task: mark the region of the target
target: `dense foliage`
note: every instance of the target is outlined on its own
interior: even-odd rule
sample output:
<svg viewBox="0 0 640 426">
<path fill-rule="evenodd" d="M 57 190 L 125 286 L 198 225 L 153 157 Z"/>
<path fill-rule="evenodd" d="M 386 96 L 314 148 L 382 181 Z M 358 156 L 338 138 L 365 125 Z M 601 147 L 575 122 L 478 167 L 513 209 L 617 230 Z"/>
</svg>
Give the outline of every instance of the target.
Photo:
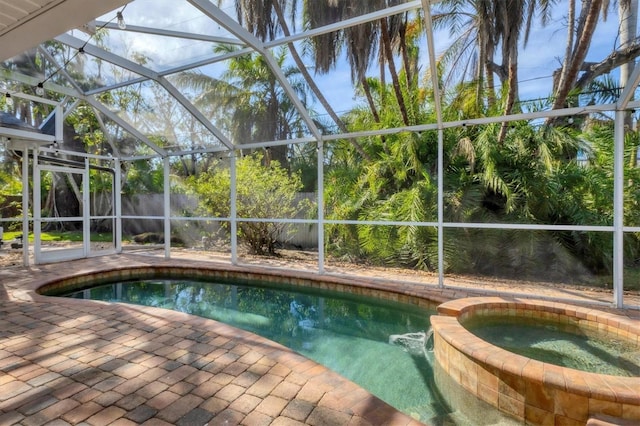
<svg viewBox="0 0 640 426">
<path fill-rule="evenodd" d="M 290 174 L 275 161 L 271 161 L 268 165 L 263 165 L 263 155 L 256 153 L 236 160 L 235 178 L 237 195 L 235 201 L 236 214 L 238 218 L 284 218 L 294 218 L 305 211 L 310 206 L 304 201 L 298 201 L 296 197 L 302 186 L 299 174 Z M 218 163 L 208 172 L 191 179 L 188 184 L 192 192 L 197 195 L 201 213 L 208 216 L 220 218 L 231 218 L 231 176 L 230 167 Z M 276 254 L 277 244 L 287 240 L 287 228 L 285 223 L 265 221 L 244 221 L 240 219 L 237 223 L 239 240 L 247 245 L 254 254 Z M 225 221 L 223 227 L 229 231 L 230 223 Z"/>
</svg>

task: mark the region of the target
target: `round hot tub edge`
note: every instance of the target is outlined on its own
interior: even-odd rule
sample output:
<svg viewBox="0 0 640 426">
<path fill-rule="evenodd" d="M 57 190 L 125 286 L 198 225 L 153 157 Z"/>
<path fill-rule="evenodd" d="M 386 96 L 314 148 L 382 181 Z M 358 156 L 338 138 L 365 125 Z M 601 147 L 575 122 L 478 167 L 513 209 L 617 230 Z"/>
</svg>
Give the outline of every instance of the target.
<svg viewBox="0 0 640 426">
<path fill-rule="evenodd" d="M 573 321 L 584 327 L 600 333 L 611 334 L 636 344 L 640 350 L 640 321 L 591 308 L 539 300 L 496 297 L 472 297 L 446 302 L 438 306 L 438 314 L 431 317 L 434 339 L 434 351 L 437 362 L 450 378 L 469 392 L 514 418 L 527 424 L 586 424 L 593 416 L 605 415 L 627 421 L 640 421 L 640 377 L 622 377 L 577 370 L 543 362 L 513 353 L 487 342 L 466 329 L 463 324 L 474 316 L 489 315 L 524 316 L 554 321 Z"/>
</svg>

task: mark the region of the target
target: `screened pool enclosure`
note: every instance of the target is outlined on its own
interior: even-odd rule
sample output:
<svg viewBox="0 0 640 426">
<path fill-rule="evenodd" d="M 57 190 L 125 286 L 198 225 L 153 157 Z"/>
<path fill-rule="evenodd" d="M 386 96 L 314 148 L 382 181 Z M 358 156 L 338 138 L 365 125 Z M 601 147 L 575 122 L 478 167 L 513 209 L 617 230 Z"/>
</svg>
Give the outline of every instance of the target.
<svg viewBox="0 0 640 426">
<path fill-rule="evenodd" d="M 0 213 L 0 259 L 17 258 L 5 268 L 126 252 L 288 268 L 304 267 L 325 274 L 372 276 L 388 269 L 406 281 L 453 288 L 470 282 L 509 283 L 511 293 L 518 294 L 520 285 L 562 287 L 568 294 L 594 288 L 612 294 L 605 304 L 637 308 L 640 291 L 640 170 L 638 166 L 640 104 L 635 98 L 640 80 L 637 1 L 602 2 L 347 1 L 118 0 L 102 1 L 0 0 Z"/>
</svg>

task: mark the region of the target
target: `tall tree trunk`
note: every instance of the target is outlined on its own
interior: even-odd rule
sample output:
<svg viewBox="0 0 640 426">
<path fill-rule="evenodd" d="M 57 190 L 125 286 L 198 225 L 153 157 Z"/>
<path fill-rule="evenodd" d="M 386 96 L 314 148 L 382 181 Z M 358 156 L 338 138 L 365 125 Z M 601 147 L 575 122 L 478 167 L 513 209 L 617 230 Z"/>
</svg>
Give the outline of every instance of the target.
<svg viewBox="0 0 640 426">
<path fill-rule="evenodd" d="M 619 0 L 619 8 L 620 50 L 627 48 L 636 39 L 636 31 L 638 16 L 638 0 Z M 635 61 L 629 61 L 620 67 L 620 86 L 625 87 L 629 78 L 635 67 Z"/>
<path fill-rule="evenodd" d="M 555 95 L 555 100 L 553 105 L 553 109 L 561 108 L 565 106 L 569 94 L 577 78 L 578 73 L 583 65 L 586 56 L 595 30 L 602 5 L 602 0 L 583 0 L 583 5 L 588 4 L 587 7 L 581 10 L 581 15 L 578 38 L 575 48 L 572 53 L 571 58 L 566 69 L 562 73 L 559 80 Z"/>
<path fill-rule="evenodd" d="M 481 90 L 486 90 L 487 96 L 487 106 L 489 110 L 493 109 L 496 105 L 495 86 L 493 63 L 496 47 L 497 30 L 495 27 L 495 14 L 493 10 L 492 5 L 483 1 L 478 4 L 478 11 L 480 23 L 479 35 L 482 48 L 485 52 L 479 58 L 480 66 L 484 68 L 484 73 L 486 80 L 486 87 Z"/>
<path fill-rule="evenodd" d="M 381 49 L 379 53 L 379 70 L 380 86 L 383 90 L 380 90 L 380 105 L 386 105 L 387 101 L 386 96 L 387 98 L 386 83 L 386 67 L 385 65 L 386 61 L 386 57 L 384 53 L 384 49 Z M 380 46 L 384 46 L 382 33 L 380 34 L 380 38 L 379 42 Z M 379 123 L 379 118 L 375 120 Z"/>
<path fill-rule="evenodd" d="M 413 71 L 414 73 L 413 65 L 409 58 L 408 50 L 406 42 L 406 33 L 408 22 L 408 14 L 404 13 L 402 26 L 399 32 L 399 37 L 398 41 L 399 45 L 399 50 L 402 57 L 405 74 L 405 78 L 407 86 L 407 91 L 411 93 L 411 89 L 413 81 Z"/>
<path fill-rule="evenodd" d="M 309 87 L 323 107 L 338 127 L 343 133 L 348 133 L 346 126 L 330 105 L 322 92 L 317 85 L 304 64 L 293 43 L 288 43 L 289 50 L 293 59 L 303 76 Z M 280 22 L 283 33 L 287 38 L 291 35 L 282 10 L 278 1 L 274 1 L 272 4 Z M 365 160 L 369 161 L 371 160 L 370 156 L 366 153 L 362 147 L 355 139 L 351 138 L 350 142 L 356 150 Z"/>
<path fill-rule="evenodd" d="M 398 36 L 398 49 L 402 57 L 406 86 L 406 96 L 409 100 L 406 103 L 408 107 L 408 112 L 411 118 L 411 120 L 415 125 L 417 118 L 416 110 L 418 91 L 413 89 L 416 87 L 415 75 L 417 74 L 415 65 L 416 61 L 412 61 L 409 54 L 407 43 L 407 38 L 408 15 L 406 12 L 403 17 L 402 24 Z"/>
<path fill-rule="evenodd" d="M 564 81 L 572 55 L 575 35 L 575 0 L 568 0 L 567 34 L 567 38 L 563 63 L 558 75 L 554 75 L 553 87 L 555 89 L 560 86 L 561 81 Z"/>
<path fill-rule="evenodd" d="M 518 45 L 520 32 L 519 28 L 520 24 L 516 22 L 521 17 L 513 14 L 513 11 L 508 8 L 514 5 L 508 5 L 501 8 L 502 12 L 501 27 L 502 25 L 502 45 L 503 66 L 507 71 L 507 96 L 504 103 L 503 114 L 509 116 L 512 112 L 518 97 Z M 498 137 L 498 144 L 503 144 L 509 126 L 507 122 L 503 122 Z"/>
<path fill-rule="evenodd" d="M 492 64 L 492 60 L 494 53 L 493 46 L 487 45 L 486 59 L 484 64 L 486 76 L 487 101 L 487 105 L 489 109 L 493 108 L 496 104 L 495 87 L 495 81 Z"/>
<path fill-rule="evenodd" d="M 517 40 L 511 42 L 511 47 L 509 50 L 508 73 L 508 92 L 504 107 L 504 115 L 508 115 L 512 113 L 515 104 L 518 97 L 518 85 L 517 62 Z M 508 123 L 503 122 L 501 126 L 500 132 L 498 137 L 498 141 L 500 144 L 504 142 L 508 128 Z"/>
<path fill-rule="evenodd" d="M 476 72 L 476 97 L 475 102 L 478 109 L 481 110 L 481 105 L 483 101 L 484 97 L 485 89 L 485 63 L 486 47 L 484 43 L 482 43 L 479 48 L 477 69 Z"/>
<path fill-rule="evenodd" d="M 392 79 L 392 83 L 403 121 L 406 126 L 410 126 L 410 122 L 406 106 L 400 85 L 398 76 L 394 61 L 388 29 L 387 18 L 380 19 L 381 25 L 381 30 L 383 43 L 383 47 L 387 61 L 390 74 Z"/>
<path fill-rule="evenodd" d="M 371 92 L 371 88 L 368 83 L 366 76 L 363 76 L 361 83 L 364 92 L 375 122 L 380 124 L 380 117 Z"/>
</svg>

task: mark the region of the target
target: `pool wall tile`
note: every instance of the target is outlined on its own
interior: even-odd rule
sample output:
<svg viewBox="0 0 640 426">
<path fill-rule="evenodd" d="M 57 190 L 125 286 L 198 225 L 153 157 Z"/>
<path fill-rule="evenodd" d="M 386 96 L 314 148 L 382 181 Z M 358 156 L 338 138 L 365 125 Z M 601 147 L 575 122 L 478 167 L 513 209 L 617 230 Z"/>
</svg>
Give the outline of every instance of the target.
<svg viewBox="0 0 640 426">
<path fill-rule="evenodd" d="M 525 389 L 525 399 L 527 404 L 542 410 L 549 412 L 548 408 L 552 406 L 555 395 L 555 393 L 552 389 L 545 386 L 541 383 L 527 382 Z"/>
<path fill-rule="evenodd" d="M 636 419 L 640 419 L 640 405 L 636 404 L 622 404 L 622 418 Z"/>
<path fill-rule="evenodd" d="M 498 405 L 499 393 L 496 389 L 488 388 L 483 382 L 478 385 L 478 396 L 484 401 L 490 404 L 495 407 L 499 406 Z"/>
<path fill-rule="evenodd" d="M 623 416 L 623 404 L 595 399 L 591 398 L 589 399 L 588 408 L 590 413 L 599 413 L 611 416 L 618 417 Z"/>
<path fill-rule="evenodd" d="M 554 418 L 554 424 L 557 426 L 584 426 L 584 423 L 561 415 L 555 415 Z"/>
<path fill-rule="evenodd" d="M 521 402 L 525 400 L 525 382 L 521 377 L 501 371 L 499 373 L 499 394 L 507 396 Z"/>
<path fill-rule="evenodd" d="M 520 421 L 524 421 L 525 415 L 525 405 L 523 401 L 519 400 L 501 392 L 498 399 L 499 409 L 509 415 Z"/>
<path fill-rule="evenodd" d="M 475 394 L 477 393 L 478 381 L 477 365 L 473 361 L 466 357 L 463 357 L 463 368 L 464 374 L 462 374 L 460 384 L 467 390 Z"/>
<path fill-rule="evenodd" d="M 525 404 L 525 419 L 524 419 L 527 424 L 544 425 L 554 425 L 554 421 L 555 415 L 550 412 L 528 404 Z"/>
<path fill-rule="evenodd" d="M 563 416 L 579 421 L 588 417 L 589 411 L 588 409 L 589 405 L 589 398 L 581 395 L 578 395 L 564 391 L 559 390 L 555 390 L 554 395 L 554 413 Z"/>
</svg>

